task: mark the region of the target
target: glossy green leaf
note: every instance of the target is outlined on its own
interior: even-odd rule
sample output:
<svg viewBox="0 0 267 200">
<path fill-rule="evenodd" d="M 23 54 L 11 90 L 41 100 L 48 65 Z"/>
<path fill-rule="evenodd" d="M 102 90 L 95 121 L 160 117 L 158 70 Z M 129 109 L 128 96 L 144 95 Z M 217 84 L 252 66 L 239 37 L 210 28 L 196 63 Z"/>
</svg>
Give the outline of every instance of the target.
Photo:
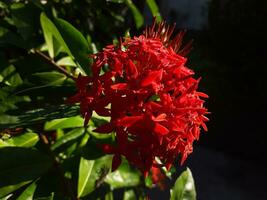
<svg viewBox="0 0 267 200">
<path fill-rule="evenodd" d="M 52 163 L 51 159 L 46 155 L 37 150 L 28 148 L 16 147 L 5 147 L 0 149 L 0 197 L 2 197 L 24 185 L 35 179 L 39 177 L 44 173 L 51 167 Z"/>
<path fill-rule="evenodd" d="M 117 170 L 107 175 L 105 182 L 106 182 L 112 186 L 114 188 L 132 187 L 136 186 L 140 184 L 140 174 L 136 169 L 132 169 L 126 160 L 123 160 L 122 164 L 121 164 Z"/>
<path fill-rule="evenodd" d="M 178 178 L 176 181 L 174 186 L 171 191 L 171 200 L 196 200 L 196 195 L 194 181 L 192 175 L 192 174 L 189 168 L 187 168 L 187 170 L 182 173 Z"/>
<path fill-rule="evenodd" d="M 51 146 L 51 150 L 54 150 L 59 147 L 72 141 L 74 141 L 81 137 L 83 134 L 84 136 L 85 129 L 83 128 L 77 128 L 75 129 L 74 129 L 70 131 L 61 137 Z"/>
<path fill-rule="evenodd" d="M 47 131 L 55 130 L 60 129 L 68 128 L 83 127 L 84 122 L 83 118 L 79 116 L 75 116 L 75 117 L 66 118 L 56 119 L 45 123 L 44 129 Z"/>
<path fill-rule="evenodd" d="M 61 66 L 69 66 L 76 67 L 77 66 L 71 57 L 67 56 L 68 57 L 64 57 L 57 61 L 57 64 Z"/>
<path fill-rule="evenodd" d="M 156 17 L 157 22 L 161 21 L 162 19 L 161 15 L 159 11 L 159 9 L 155 0 L 146 0 L 146 2 L 153 16 Z"/>
<path fill-rule="evenodd" d="M 106 175 L 109 171 L 111 166 L 111 156 L 105 156 L 95 160 L 88 160 L 82 157 L 80 161 L 79 173 L 78 186 L 78 197 L 83 197 L 94 191 L 94 190 L 102 184 L 104 179 Z"/>
<path fill-rule="evenodd" d="M 41 24 L 44 32 L 44 36 L 47 44 L 48 46 L 49 54 L 53 54 L 51 55 L 53 56 L 49 55 L 53 58 L 55 51 L 54 53 L 54 48 L 53 37 L 55 38 L 62 47 L 66 53 L 67 52 L 71 57 L 72 55 L 72 54 L 70 50 L 65 42 L 57 28 L 54 24 L 45 14 L 46 13 L 41 13 L 40 18 Z"/>
<path fill-rule="evenodd" d="M 143 25 L 144 21 L 144 19 L 142 15 L 138 9 L 132 1 L 133 0 L 125 0 L 126 5 L 128 6 L 132 13 L 135 21 L 136 27 L 139 28 Z"/>
<path fill-rule="evenodd" d="M 123 200 L 136 200 L 136 196 L 134 190 L 126 190 L 124 193 Z"/>
<path fill-rule="evenodd" d="M 89 69 L 90 60 L 88 56 L 89 52 L 89 45 L 87 41 L 81 33 L 74 27 L 66 21 L 62 19 L 55 19 L 55 24 L 62 37 L 64 41 L 71 53 L 70 56 L 74 57 L 75 59 L 78 63 L 81 71 L 87 74 L 88 75 L 91 73 Z"/>
<path fill-rule="evenodd" d="M 34 182 L 28 186 L 17 199 L 18 200 L 33 200 L 34 193 L 36 189 L 37 186 L 36 182 Z"/>
<path fill-rule="evenodd" d="M 10 146 L 27 147 L 33 147 L 39 140 L 38 133 L 28 132 L 17 136 L 12 137 L 9 139 L 4 141 L 0 139 L 0 148 L 4 146 Z"/>
<path fill-rule="evenodd" d="M 53 23 L 52 23 L 50 19 L 48 19 L 44 13 L 41 13 L 40 20 L 41 26 L 43 30 L 44 39 L 45 39 L 48 50 L 49 56 L 52 58 L 54 58 L 54 52 L 53 41 L 53 37 L 52 33 L 55 32 L 56 32 L 56 28 Z"/>
</svg>

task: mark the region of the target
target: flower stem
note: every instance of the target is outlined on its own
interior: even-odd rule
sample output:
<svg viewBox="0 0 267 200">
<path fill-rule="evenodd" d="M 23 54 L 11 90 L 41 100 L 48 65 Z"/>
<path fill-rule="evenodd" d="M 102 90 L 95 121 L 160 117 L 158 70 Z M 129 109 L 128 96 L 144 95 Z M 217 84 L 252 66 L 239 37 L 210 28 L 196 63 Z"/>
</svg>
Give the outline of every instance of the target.
<svg viewBox="0 0 267 200">
<path fill-rule="evenodd" d="M 75 79 L 75 77 L 64 68 L 56 63 L 53 59 L 49 57 L 40 51 L 36 49 L 32 49 L 31 52 L 39 56 L 43 59 L 48 63 L 52 65 L 57 68 L 57 69 L 68 77 L 68 78 Z"/>
</svg>

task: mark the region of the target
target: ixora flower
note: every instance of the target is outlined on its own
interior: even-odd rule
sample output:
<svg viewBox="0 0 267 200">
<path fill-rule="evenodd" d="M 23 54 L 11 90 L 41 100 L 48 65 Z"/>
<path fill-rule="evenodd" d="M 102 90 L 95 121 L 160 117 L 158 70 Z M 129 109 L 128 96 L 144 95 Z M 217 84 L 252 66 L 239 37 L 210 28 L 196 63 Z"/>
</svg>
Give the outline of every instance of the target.
<svg viewBox="0 0 267 200">
<path fill-rule="evenodd" d="M 180 32 L 172 40 L 171 37 L 175 26 L 168 26 L 164 21 L 158 24 L 154 23 L 152 26 L 146 29 L 143 34 L 138 37 L 130 38 L 126 38 L 117 45 L 110 45 L 105 47 L 102 52 L 93 55 L 94 61 L 92 67 L 92 76 L 79 76 L 76 81 L 78 90 L 77 94 L 69 99 L 70 102 L 75 103 L 79 102 L 82 114 L 85 119 L 85 126 L 88 122 L 94 110 L 100 116 L 110 116 L 110 121 L 93 131 L 100 133 L 109 133 L 114 132 L 116 135 L 116 146 L 106 145 L 102 147 L 104 152 L 114 154 L 112 167 L 114 171 L 120 164 L 122 155 L 131 163 L 141 170 L 146 176 L 151 168 L 165 166 L 169 169 L 176 158 L 180 155 L 182 164 L 193 149 L 193 142 L 199 139 L 201 126 L 204 130 L 207 130 L 205 123 L 208 119 L 204 115 L 208 113 L 206 108 L 203 108 L 204 100 L 200 98 L 208 98 L 206 94 L 197 91 L 198 85 L 200 79 L 193 79 L 194 72 L 185 66 L 187 60 L 185 56 L 190 49 L 191 44 L 185 45 L 182 49 L 182 40 L 185 32 Z M 161 163 L 156 162 L 160 159 Z"/>
</svg>

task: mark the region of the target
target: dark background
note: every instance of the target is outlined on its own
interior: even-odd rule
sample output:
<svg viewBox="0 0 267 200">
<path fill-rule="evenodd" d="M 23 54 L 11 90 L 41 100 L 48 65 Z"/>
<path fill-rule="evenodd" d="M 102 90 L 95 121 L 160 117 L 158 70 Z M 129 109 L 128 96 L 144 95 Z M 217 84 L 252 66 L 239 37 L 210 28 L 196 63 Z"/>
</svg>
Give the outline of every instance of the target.
<svg viewBox="0 0 267 200">
<path fill-rule="evenodd" d="M 191 24 L 186 25 L 183 21 L 182 28 L 188 28 L 188 38 L 194 38 L 194 48 L 189 55 L 188 66 L 193 68 L 198 76 L 202 77 L 200 89 L 210 96 L 206 105 L 210 112 L 209 133 L 203 133 L 199 141 L 195 146 L 195 151 L 189 159 L 187 163 L 191 168 L 195 178 L 198 195 L 198 199 L 208 200 L 219 199 L 225 200 L 234 199 L 266 199 L 266 185 L 265 181 L 267 177 L 266 169 L 267 149 L 266 110 L 267 104 L 267 88 L 266 77 L 267 67 L 266 63 L 267 53 L 267 2 L 263 0 L 254 1 L 248 0 L 211 0 L 207 5 L 203 4 L 203 15 L 207 17 L 207 23 L 199 30 L 193 30 Z M 174 12 L 173 10 L 164 17 L 173 21 L 178 18 L 173 18 Z M 188 1 L 188 5 L 196 3 L 194 1 Z M 195 13 L 188 13 L 187 17 L 191 17 Z M 174 16 L 180 16 L 178 11 Z"/>
</svg>

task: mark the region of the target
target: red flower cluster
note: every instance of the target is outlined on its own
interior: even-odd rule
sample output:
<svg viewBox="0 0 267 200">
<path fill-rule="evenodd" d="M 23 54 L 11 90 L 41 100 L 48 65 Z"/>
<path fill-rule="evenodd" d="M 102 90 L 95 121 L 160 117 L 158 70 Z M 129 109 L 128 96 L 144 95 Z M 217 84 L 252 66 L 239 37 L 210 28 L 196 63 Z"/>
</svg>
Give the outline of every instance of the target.
<svg viewBox="0 0 267 200">
<path fill-rule="evenodd" d="M 86 125 L 91 116 L 93 111 L 102 116 L 108 116 L 111 118 L 110 122 L 94 130 L 100 133 L 106 133 L 115 132 L 116 136 L 117 146 L 104 145 L 103 150 L 107 153 L 115 154 L 113 160 L 113 170 L 119 166 L 121 160 L 121 156 L 125 156 L 128 161 L 136 166 L 146 174 L 154 166 L 158 165 L 155 160 L 157 156 L 168 169 L 180 153 L 182 164 L 192 151 L 192 147 L 193 141 L 199 138 L 200 130 L 200 126 L 207 130 L 205 123 L 208 119 L 203 115 L 207 114 L 207 109 L 203 107 L 204 101 L 199 97 L 208 98 L 206 94 L 196 91 L 199 81 L 193 78 L 194 72 L 185 66 L 187 60 L 184 56 L 190 49 L 190 44 L 181 49 L 181 45 L 184 32 L 181 32 L 171 40 L 170 39 L 175 26 L 168 26 L 164 23 L 157 24 L 155 22 L 152 27 L 146 29 L 143 35 L 132 38 L 127 38 L 118 45 L 109 45 L 101 52 L 93 56 L 95 61 L 92 66 L 93 76 L 81 76 L 77 78 L 78 93 L 69 100 L 72 102 L 80 102 L 81 112 L 85 119 Z"/>
</svg>

